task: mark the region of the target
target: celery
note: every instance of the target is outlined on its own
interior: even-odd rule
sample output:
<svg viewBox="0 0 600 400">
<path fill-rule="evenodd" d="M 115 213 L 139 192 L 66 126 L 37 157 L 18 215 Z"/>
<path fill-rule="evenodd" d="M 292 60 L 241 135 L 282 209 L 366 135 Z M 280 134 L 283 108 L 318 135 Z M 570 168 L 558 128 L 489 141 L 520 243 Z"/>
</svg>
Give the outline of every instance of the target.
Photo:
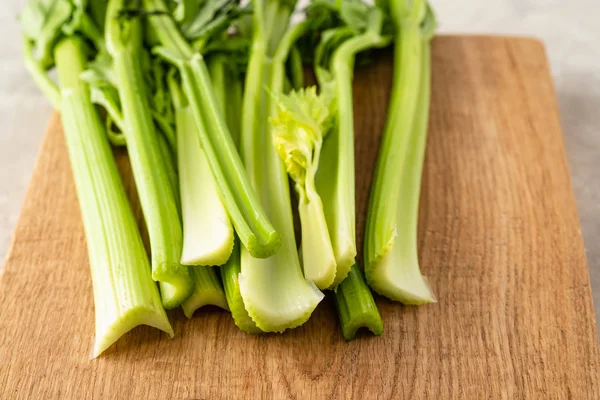
<svg viewBox="0 0 600 400">
<path fill-rule="evenodd" d="M 125 20 L 119 16 L 125 5 L 124 0 L 110 0 L 108 6 L 106 24 L 106 38 L 108 51 L 112 57 L 115 78 L 117 83 L 122 109 L 124 130 L 132 169 L 150 238 L 153 278 L 161 283 L 161 291 L 164 307 L 169 308 L 177 307 L 191 295 L 194 284 L 187 267 L 180 263 L 182 247 L 182 230 L 177 207 L 176 199 L 165 164 L 158 133 L 153 122 L 149 100 L 150 92 L 146 87 L 140 61 L 144 56 L 142 45 L 142 28 L 140 19 Z"/>
<path fill-rule="evenodd" d="M 201 145 L 205 153 L 223 202 L 238 235 L 244 246 L 256 257 L 269 257 L 277 251 L 280 245 L 280 237 L 269 221 L 247 177 L 224 118 L 219 109 L 218 101 L 213 89 L 208 70 L 202 55 L 193 48 L 180 30 L 172 16 L 162 14 L 170 12 L 163 0 L 144 0 L 145 9 L 154 14 L 148 19 L 161 45 L 156 52 L 175 65 L 181 74 L 183 88 L 191 107 L 197 125 Z M 208 1 L 204 6 L 209 7 L 214 3 Z"/>
<path fill-rule="evenodd" d="M 247 312 L 260 330 L 278 332 L 301 325 L 306 321 L 324 296 L 311 282 L 306 281 L 302 274 L 295 241 L 288 183 L 284 166 L 271 144 L 271 133 L 266 119 L 275 114 L 276 106 L 264 88 L 277 95 L 282 92 L 285 74 L 285 62 L 292 45 L 302 31 L 303 26 L 289 27 L 289 20 L 293 7 L 290 2 L 273 0 L 258 0 L 253 3 L 254 20 L 251 53 L 246 76 L 243 111 L 241 146 L 243 159 L 250 179 L 281 238 L 281 248 L 275 255 L 267 259 L 256 259 L 247 251 L 242 249 L 241 272 L 238 276 L 241 293 Z"/>
<path fill-rule="evenodd" d="M 224 55 L 212 56 L 209 62 L 209 67 L 213 84 L 220 106 L 221 112 L 228 115 L 227 122 L 229 129 L 238 146 L 239 144 L 239 115 L 241 111 L 241 81 L 232 75 L 232 71 L 227 66 L 227 59 Z M 228 306 L 237 327 L 246 333 L 257 334 L 262 332 L 253 321 L 246 310 L 240 289 L 238 277 L 241 271 L 241 255 L 239 239 L 235 239 L 234 248 L 227 262 L 219 268 Z"/>
<path fill-rule="evenodd" d="M 160 329 L 173 336 L 173 332 L 161 303 L 158 290 L 151 278 L 150 267 L 143 243 L 100 118 L 90 99 L 89 87 L 78 76 L 85 70 L 87 62 L 82 38 L 77 33 L 66 37 L 62 33 L 50 32 L 49 25 L 44 25 L 52 15 L 36 19 L 22 18 L 25 41 L 25 52 L 26 61 L 37 82 L 43 82 L 44 91 L 61 111 L 65 137 L 81 211 L 87 242 L 94 297 L 96 324 L 92 357 L 97 357 L 124 334 L 136 326 L 144 324 Z M 60 88 L 50 80 L 46 72 L 47 67 L 34 55 L 40 43 L 50 43 L 52 60 L 46 64 L 56 63 Z M 61 2 L 38 1 L 29 3 L 23 15 L 42 14 L 52 2 L 56 8 Z M 74 22 L 66 17 L 61 23 L 53 25 L 58 32 L 65 23 Z M 54 39 L 43 41 L 41 32 Z M 32 38 L 29 34 L 33 31 L 41 34 Z"/>
<path fill-rule="evenodd" d="M 324 290 L 333 284 L 336 273 L 336 262 L 321 200 L 315 186 L 315 177 L 318 167 L 323 139 L 329 128 L 329 113 L 327 101 L 321 96 L 317 96 L 315 86 L 305 90 L 301 89 L 288 95 L 274 96 L 277 103 L 277 110 L 271 120 L 274 145 L 285 165 L 290 176 L 296 182 L 295 187 L 299 196 L 299 211 L 302 235 L 302 252 L 305 278 Z"/>
<path fill-rule="evenodd" d="M 198 138 L 197 127 L 189 104 L 180 90 L 178 85 L 173 78 L 170 82 L 171 91 L 174 101 L 177 137 L 178 143 L 178 159 L 184 235 L 184 241 L 181 262 L 186 265 L 222 265 L 227 261 L 233 248 L 234 232 L 227 213 L 219 195 L 218 190 L 205 155 Z"/>
<path fill-rule="evenodd" d="M 228 306 L 223 288 L 215 271 L 214 267 L 204 266 L 196 266 L 189 269 L 194 278 L 195 284 L 195 289 L 191 296 L 182 304 L 182 308 L 187 318 L 191 318 L 196 310 L 206 305 L 214 305 L 228 311 Z"/>
<path fill-rule="evenodd" d="M 226 118 L 226 122 L 230 133 L 234 141 L 236 148 L 239 148 L 240 134 L 241 127 L 240 123 L 241 119 L 243 91 L 243 82 L 231 60 L 224 54 L 219 54 L 209 58 L 208 65 L 214 90 L 219 103 L 219 107 Z"/>
<path fill-rule="evenodd" d="M 228 305 L 235 323 L 242 331 L 255 334 L 262 332 L 256 325 L 246 310 L 240 289 L 239 276 L 241 272 L 241 256 L 239 240 L 237 240 L 232 253 L 227 263 L 220 268 L 221 275 Z"/>
<path fill-rule="evenodd" d="M 353 339 L 358 329 L 362 327 L 367 327 L 374 335 L 381 335 L 383 332 L 383 324 L 376 305 L 368 286 L 365 282 L 360 269 L 357 265 L 354 265 L 346 279 L 337 287 L 334 294 L 334 298 L 340 321 L 344 338 L 347 340 Z"/>
<path fill-rule="evenodd" d="M 335 124 L 323 146 L 321 155 L 322 165 L 317 174 L 316 179 L 317 190 L 321 196 L 337 264 L 336 275 L 331 287 L 339 285 L 348 274 L 357 254 L 355 226 L 355 176 L 354 153 L 354 133 L 352 85 L 354 62 L 357 53 L 373 48 L 384 47 L 389 43 L 389 38 L 382 35 L 383 23 L 383 14 L 378 8 L 370 7 L 356 1 L 341 2 L 339 13 L 342 19 L 350 15 L 354 17 L 345 19 L 345 25 L 326 32 L 317 50 L 316 59 L 318 80 L 322 90 L 331 90 L 334 94 L 332 111 L 335 116 Z"/>
<path fill-rule="evenodd" d="M 366 278 L 370 286 L 379 293 L 391 299 L 408 304 L 432 303 L 435 299 L 426 279 L 420 272 L 417 247 L 417 230 L 420 187 L 427 128 L 430 94 L 430 47 L 429 42 L 435 27 L 434 16 L 424 0 L 391 0 L 390 5 L 391 14 L 396 27 L 394 80 L 388 118 L 374 176 L 366 228 L 365 247 Z"/>
</svg>

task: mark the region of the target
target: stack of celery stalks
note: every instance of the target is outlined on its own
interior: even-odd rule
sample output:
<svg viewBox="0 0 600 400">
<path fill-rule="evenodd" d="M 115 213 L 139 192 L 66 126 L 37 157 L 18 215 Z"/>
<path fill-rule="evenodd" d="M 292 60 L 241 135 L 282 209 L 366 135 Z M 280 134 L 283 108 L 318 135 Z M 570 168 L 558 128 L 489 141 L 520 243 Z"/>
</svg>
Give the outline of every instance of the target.
<svg viewBox="0 0 600 400">
<path fill-rule="evenodd" d="M 278 332 L 304 324 L 327 292 L 334 298 L 344 337 L 349 341 L 362 326 L 379 336 L 384 327 L 368 285 L 380 295 L 408 304 L 424 304 L 435 300 L 419 269 L 416 238 L 419 192 L 428 118 L 430 89 L 430 41 L 436 25 L 432 11 L 424 0 L 384 0 L 372 6 L 357 0 L 315 0 L 302 9 L 292 0 L 256 0 L 244 6 L 232 0 L 32 0 L 21 13 L 26 65 L 42 91 L 60 111 L 87 239 L 96 313 L 96 336 L 93 356 L 99 355 L 126 332 L 143 323 L 174 335 L 165 310 L 181 307 L 188 317 L 207 303 L 230 311 L 236 326 L 249 333 Z M 392 44 L 395 48 L 394 83 L 386 128 L 373 181 L 364 246 L 364 270 L 356 263 L 354 145 L 352 86 L 355 58 Z M 126 146 L 149 237 L 150 259 L 147 254 L 110 146 Z M 303 87 L 303 69 L 311 65 L 319 87 Z M 293 210 L 297 205 L 302 238 L 295 238 Z M 289 176 L 297 194 L 292 205 Z M 56 81 L 48 73 L 56 68 Z"/>
</svg>

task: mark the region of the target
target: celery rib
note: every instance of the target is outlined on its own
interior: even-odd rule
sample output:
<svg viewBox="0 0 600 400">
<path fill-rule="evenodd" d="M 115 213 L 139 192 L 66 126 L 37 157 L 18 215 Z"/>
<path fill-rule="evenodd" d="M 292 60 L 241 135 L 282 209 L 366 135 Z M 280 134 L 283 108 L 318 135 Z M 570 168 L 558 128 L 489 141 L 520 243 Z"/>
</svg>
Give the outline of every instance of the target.
<svg viewBox="0 0 600 400">
<path fill-rule="evenodd" d="M 239 276 L 241 272 L 241 256 L 239 240 L 236 239 L 233 251 L 229 259 L 226 264 L 220 267 L 220 271 L 226 296 L 227 303 L 235 323 L 242 331 L 253 334 L 257 334 L 262 332 L 250 317 L 247 311 L 240 291 Z"/>
<path fill-rule="evenodd" d="M 372 333 L 378 336 L 383 334 L 384 327 L 378 310 L 372 295 L 364 279 L 359 267 L 355 263 L 352 267 L 347 277 L 336 289 L 334 294 L 334 298 L 339 317 L 343 335 L 346 340 L 352 340 L 358 329 L 365 327 L 369 329 Z"/>
<path fill-rule="evenodd" d="M 106 25 L 106 34 L 108 49 L 112 57 L 122 106 L 124 128 L 130 161 L 150 239 L 153 279 L 161 282 L 163 305 L 167 308 L 177 307 L 191 295 L 194 285 L 187 267 L 180 263 L 182 244 L 182 231 L 176 201 L 160 149 L 159 134 L 155 127 L 148 98 L 149 94 L 145 84 L 139 61 L 142 55 L 141 22 L 138 18 L 127 21 L 127 28 L 123 27 L 119 14 L 124 7 L 124 0 L 110 0 L 108 7 Z"/>
<path fill-rule="evenodd" d="M 183 249 L 180 262 L 185 265 L 195 265 L 208 266 L 225 264 L 230 255 L 233 247 L 234 235 L 233 229 L 227 213 L 219 195 L 217 187 L 204 153 L 198 140 L 197 127 L 191 110 L 188 106 L 176 110 L 176 127 L 177 125 L 179 171 L 184 237 Z"/>
<path fill-rule="evenodd" d="M 365 244 L 365 270 L 368 283 L 377 292 L 391 299 L 408 304 L 423 304 L 436 301 L 427 279 L 420 274 L 417 246 L 417 230 L 420 187 L 427 131 L 430 95 L 430 50 L 429 39 L 422 31 L 422 17 L 433 18 L 429 9 L 426 14 L 424 0 L 414 1 L 411 10 L 404 1 L 392 2 L 392 13 L 395 17 L 398 33 L 395 48 L 395 60 L 393 92 L 389 108 L 391 116 L 387 123 L 374 177 L 367 220 Z"/>
<path fill-rule="evenodd" d="M 182 304 L 182 308 L 187 318 L 191 318 L 196 310 L 206 305 L 213 305 L 221 308 L 225 310 L 229 310 L 225 294 L 214 267 L 206 266 L 197 266 L 189 268 L 195 282 L 195 287 L 191 296 Z"/>
<path fill-rule="evenodd" d="M 316 86 L 292 92 L 288 95 L 273 95 L 277 105 L 275 114 L 270 118 L 274 146 L 283 161 L 290 176 L 294 180 L 299 199 L 298 207 L 302 234 L 302 253 L 305 278 L 321 289 L 326 289 L 333 283 L 336 273 L 336 261 L 320 196 L 315 187 L 315 175 L 318 170 L 323 139 L 329 128 L 329 106 L 323 96 L 317 96 Z"/>
<path fill-rule="evenodd" d="M 241 272 L 241 256 L 240 243 L 239 239 L 235 238 L 232 252 L 229 258 L 225 264 L 219 268 L 225 292 L 226 300 L 233 319 L 236 326 L 241 330 L 247 333 L 254 334 L 262 333 L 247 312 L 240 290 L 239 275 Z M 242 99 L 241 84 L 239 79 L 232 77 L 235 81 L 226 83 L 225 77 L 227 73 L 223 59 L 219 57 L 215 57 L 209 62 L 209 66 L 214 87 L 220 101 L 221 112 L 231 115 L 231 107 L 237 107 L 232 111 L 237 113 L 236 117 L 238 120 L 241 113 L 241 103 Z M 232 118 L 228 117 L 227 124 L 232 135 L 236 140 L 236 147 L 239 145 L 240 125 L 238 121 L 233 122 Z M 239 99 L 235 98 L 239 95 Z"/>
<path fill-rule="evenodd" d="M 92 357 L 97 357 L 120 337 L 136 326 L 143 324 L 163 330 L 172 337 L 173 332 L 161 302 L 158 290 L 151 278 L 150 266 L 134 216 L 129 203 L 101 121 L 91 101 L 88 88 L 78 77 L 85 68 L 85 60 L 82 42 L 73 36 L 63 40 L 56 46 L 55 56 L 61 87 L 59 104 L 70 158 L 86 235 L 93 286 L 96 321 L 96 331 Z"/>
</svg>

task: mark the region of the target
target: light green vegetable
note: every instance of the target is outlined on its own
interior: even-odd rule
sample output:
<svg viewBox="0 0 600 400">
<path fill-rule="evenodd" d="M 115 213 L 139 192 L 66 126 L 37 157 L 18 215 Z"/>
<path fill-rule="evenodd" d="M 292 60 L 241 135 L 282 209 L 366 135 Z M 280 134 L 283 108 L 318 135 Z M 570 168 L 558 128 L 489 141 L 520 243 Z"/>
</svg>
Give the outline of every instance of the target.
<svg viewBox="0 0 600 400">
<path fill-rule="evenodd" d="M 348 277 L 335 289 L 334 298 L 344 338 L 347 340 L 353 339 L 359 328 L 366 327 L 375 335 L 381 335 L 384 329 L 383 324 L 373 297 L 367 285 L 364 280 L 361 270 L 356 264 L 351 269 Z"/>
<path fill-rule="evenodd" d="M 96 308 L 95 357 L 131 328 L 144 323 L 174 335 L 164 309 L 181 306 L 189 319 L 197 309 L 209 303 L 230 311 L 237 326 L 247 333 L 282 332 L 305 323 L 324 296 L 320 290 L 331 289 L 345 338 L 350 341 L 363 326 L 379 336 L 384 326 L 369 287 L 383 295 L 412 305 L 434 301 L 433 294 L 419 268 L 417 248 L 417 219 L 430 98 L 430 43 L 436 21 L 426 0 L 379 0 L 372 6 L 361 0 L 314 0 L 301 10 L 294 0 L 254 0 L 247 6 L 231 0 L 31 0 L 20 17 L 23 26 L 25 63 L 41 90 L 60 110 L 86 232 Z M 361 63 L 371 50 L 386 46 L 395 40 L 394 84 L 388 119 L 373 182 L 366 228 L 364 276 L 356 261 L 354 126 L 352 82 L 356 57 Z M 150 264 L 109 145 L 126 146 L 149 236 Z M 300 255 L 295 236 L 288 174 L 297 193 L 302 237 Z M 319 87 L 304 88 L 304 65 L 313 65 Z M 56 66 L 59 82 L 50 78 L 49 71 Z M 96 105 L 105 111 L 101 120 Z"/>
<path fill-rule="evenodd" d="M 227 210 L 236 232 L 244 246 L 256 257 L 269 257 L 277 251 L 280 245 L 279 235 L 267 217 L 249 181 L 228 129 L 224 115 L 219 109 L 218 100 L 213 88 L 209 72 L 203 57 L 195 48 L 204 49 L 204 45 L 219 28 L 226 29 L 228 25 L 229 8 L 219 9 L 214 0 L 203 3 L 191 1 L 185 3 L 202 7 L 196 14 L 196 18 L 188 19 L 180 14 L 191 10 L 182 9 L 178 15 L 180 21 L 199 21 L 203 14 L 213 15 L 213 19 L 228 22 L 221 24 L 189 24 L 197 28 L 187 31 L 184 25 L 178 26 L 175 19 L 168 15 L 169 10 L 163 0 L 144 0 L 145 9 L 153 14 L 147 18 L 161 45 L 156 52 L 175 65 L 181 74 L 183 90 L 188 100 L 198 128 L 200 142 L 218 187 L 221 199 Z M 188 36 L 184 36 L 180 29 L 184 30 Z M 189 41 L 193 42 L 194 48 Z"/>
<path fill-rule="evenodd" d="M 256 325 L 246 310 L 240 289 L 239 276 L 241 272 L 241 258 L 240 245 L 237 239 L 232 254 L 226 264 L 220 267 L 220 271 L 228 305 L 235 323 L 242 331 L 255 334 L 262 332 Z"/>
<path fill-rule="evenodd" d="M 184 241 L 181 263 L 187 265 L 193 265 L 189 270 L 194 280 L 194 289 L 191 295 L 182 305 L 185 315 L 190 319 L 198 308 L 208 305 L 214 305 L 228 310 L 225 294 L 216 272 L 212 265 L 220 265 L 225 263 L 232 253 L 234 234 L 229 218 L 221 201 L 210 169 L 198 140 L 197 129 L 191 110 L 172 73 L 169 84 L 175 110 L 180 184 L 184 233 Z"/>
<path fill-rule="evenodd" d="M 427 129 L 430 95 L 430 42 L 435 26 L 435 20 L 431 10 L 423 0 L 391 0 L 389 6 L 396 30 L 394 80 L 388 118 L 375 172 L 371 194 L 366 228 L 365 247 L 366 278 L 370 286 L 377 292 L 391 299 L 408 304 L 423 304 L 436 301 L 426 278 L 420 274 L 417 246 L 417 228 L 420 187 Z"/>
<path fill-rule="evenodd" d="M 281 235 L 281 249 L 269 259 L 256 259 L 247 251 L 242 249 L 241 270 L 238 279 L 246 310 L 259 329 L 269 332 L 279 332 L 304 324 L 324 295 L 303 277 L 296 247 L 290 201 L 289 186 L 283 163 L 271 143 L 272 135 L 267 119 L 276 113 L 276 105 L 266 90 L 277 96 L 283 92 L 285 73 L 285 64 L 292 46 L 304 29 L 303 25 L 291 26 L 289 20 L 294 7 L 293 2 L 273 0 L 258 0 L 253 2 L 253 28 L 251 50 L 246 77 L 243 108 L 241 147 L 242 156 L 251 182 L 260 196 L 260 200 L 274 226 Z"/>
<path fill-rule="evenodd" d="M 212 56 L 208 63 L 215 92 L 219 101 L 221 112 L 227 115 L 227 124 L 237 146 L 239 145 L 240 127 L 239 119 L 241 115 L 242 101 L 242 82 L 240 78 L 231 67 L 232 63 L 231 53 Z M 241 271 L 241 258 L 240 241 L 236 239 L 233 251 L 226 264 L 219 268 L 228 305 L 236 326 L 246 333 L 257 334 L 262 332 L 253 321 L 246 310 L 240 289 L 238 277 Z"/>
<path fill-rule="evenodd" d="M 336 275 L 331 287 L 336 287 L 345 279 L 354 263 L 357 252 L 356 243 L 354 133 L 352 82 L 355 57 L 357 53 L 370 49 L 386 46 L 390 40 L 382 34 L 384 18 L 382 12 L 378 8 L 370 7 L 359 1 L 346 0 L 338 4 L 340 8 L 336 11 L 344 24 L 324 32 L 315 56 L 316 72 L 321 90 L 331 91 L 333 95 L 331 112 L 334 116 L 334 125 L 321 151 L 321 165 L 316 177 L 316 185 L 321 197 L 337 265 Z"/>
<path fill-rule="evenodd" d="M 289 95 L 274 96 L 277 103 L 276 112 L 271 118 L 273 140 L 275 148 L 283 161 L 290 176 L 295 182 L 295 187 L 299 197 L 299 212 L 302 231 L 302 252 L 305 278 L 324 290 L 333 284 L 336 273 L 336 263 L 321 200 L 315 186 L 315 177 L 318 168 L 323 139 L 329 129 L 329 111 L 327 102 L 322 96 L 318 96 L 314 86 L 305 90 L 294 91 Z"/>
<path fill-rule="evenodd" d="M 174 100 L 177 137 L 178 143 L 179 184 L 181 196 L 184 240 L 181 263 L 187 265 L 200 265 L 207 266 L 224 264 L 228 259 L 233 248 L 234 232 L 226 210 L 222 202 L 213 176 L 204 152 L 199 142 L 197 128 L 191 108 L 174 77 L 170 82 L 172 96 Z"/>
<path fill-rule="evenodd" d="M 177 200 L 167 168 L 159 136 L 153 120 L 149 98 L 151 92 L 146 86 L 140 60 L 146 56 L 142 44 L 142 28 L 140 18 L 126 19 L 120 15 L 126 4 L 123 0 L 109 0 L 106 21 L 106 39 L 108 52 L 112 58 L 112 63 L 123 115 L 122 123 L 133 173 L 150 238 L 153 279 L 160 282 L 163 305 L 167 308 L 173 308 L 182 304 L 191 294 L 194 287 L 194 283 L 187 266 L 180 264 L 183 241 L 182 229 L 177 206 Z M 135 6 L 136 1 L 127 3 L 128 6 Z"/>
<path fill-rule="evenodd" d="M 190 267 L 190 271 L 193 276 L 195 284 L 194 290 L 191 296 L 182 304 L 182 308 L 187 318 L 191 318 L 196 310 L 206 305 L 213 305 L 221 308 L 225 310 L 229 310 L 225 294 L 214 267 L 203 266 Z"/>
<path fill-rule="evenodd" d="M 90 99 L 89 87 L 78 77 L 87 67 L 86 51 L 82 35 L 73 22 L 72 14 L 65 14 L 61 21 L 53 20 L 58 17 L 60 8 L 77 9 L 68 1 L 31 1 L 26 7 L 21 18 L 23 25 L 26 63 L 36 80 L 60 111 L 86 236 L 94 294 L 96 329 L 92 357 L 98 356 L 124 334 L 138 325 L 149 325 L 174 335 L 161 302 L 157 286 L 152 280 L 149 261 L 102 123 L 98 114 Z M 55 63 L 58 72 L 58 86 L 49 78 L 46 69 Z M 67 35 L 61 31 L 67 23 L 71 24 L 71 33 Z M 79 1 L 80 12 L 87 11 L 85 2 Z M 37 36 L 30 36 L 33 31 Z"/>
</svg>

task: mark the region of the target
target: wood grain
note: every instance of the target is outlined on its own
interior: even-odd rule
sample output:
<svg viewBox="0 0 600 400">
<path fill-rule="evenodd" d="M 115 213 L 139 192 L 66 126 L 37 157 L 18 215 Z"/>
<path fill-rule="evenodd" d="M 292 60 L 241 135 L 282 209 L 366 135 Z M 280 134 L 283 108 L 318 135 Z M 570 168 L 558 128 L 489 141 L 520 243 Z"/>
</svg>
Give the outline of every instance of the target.
<svg viewBox="0 0 600 400">
<path fill-rule="evenodd" d="M 420 218 L 419 246 L 423 272 L 428 275 L 440 302 L 415 309 L 378 299 L 386 331 L 381 338 L 366 336 L 349 343 L 344 343 L 331 302 L 324 302 L 305 326 L 282 335 L 248 336 L 237 329 L 227 313 L 207 309 L 188 322 L 180 311 L 169 313 L 177 335 L 172 341 L 156 330 L 141 327 L 128 334 L 99 359 L 89 360 L 94 325 L 92 292 L 84 236 L 59 119 L 52 119 L 23 208 L 0 284 L 0 399 L 174 398 L 201 399 L 261 398 L 289 399 L 485 399 L 596 399 L 600 398 L 598 338 L 595 327 L 589 279 L 553 89 L 542 44 L 534 40 L 481 37 L 439 37 L 433 43 L 433 95 Z M 391 85 L 391 57 L 384 55 L 376 65 L 357 72 L 355 86 L 358 231 L 362 232 L 367 195 Z M 118 155 L 131 194 L 134 190 L 124 154 Z"/>
</svg>

